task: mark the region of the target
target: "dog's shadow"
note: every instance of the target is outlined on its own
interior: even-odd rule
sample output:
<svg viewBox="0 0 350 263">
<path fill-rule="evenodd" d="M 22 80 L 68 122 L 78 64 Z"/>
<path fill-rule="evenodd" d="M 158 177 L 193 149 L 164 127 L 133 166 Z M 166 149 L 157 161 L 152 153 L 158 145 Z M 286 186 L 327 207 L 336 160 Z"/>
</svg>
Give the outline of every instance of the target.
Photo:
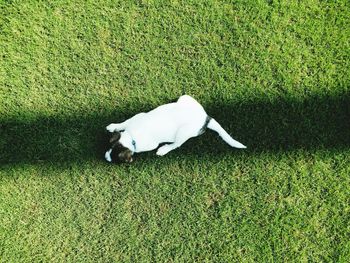
<svg viewBox="0 0 350 263">
<path fill-rule="evenodd" d="M 350 145 L 350 94 L 339 94 L 338 96 L 328 97 L 313 96 L 299 101 L 291 99 L 282 98 L 273 102 L 263 99 L 247 102 L 223 103 L 217 103 L 210 105 L 203 105 L 209 115 L 213 117 L 237 140 L 249 147 L 243 151 L 248 152 L 291 150 L 300 148 L 307 149 L 325 148 L 330 149 L 348 149 Z M 112 122 L 122 121 L 141 111 L 149 111 L 157 105 L 144 105 L 131 109 L 127 112 L 118 110 L 104 114 L 92 114 L 67 118 L 59 117 L 37 117 L 31 120 L 25 120 L 2 117 L 3 120 L 0 125 L 0 163 L 70 162 L 83 161 L 94 159 L 104 161 L 104 152 L 108 147 L 109 135 L 105 130 L 105 126 Z M 208 132 L 201 136 L 190 140 L 181 147 L 176 154 L 194 155 L 198 158 L 208 155 L 221 155 L 232 153 L 232 149 L 222 141 L 216 133 Z M 152 155 L 146 154 L 147 158 Z"/>
</svg>

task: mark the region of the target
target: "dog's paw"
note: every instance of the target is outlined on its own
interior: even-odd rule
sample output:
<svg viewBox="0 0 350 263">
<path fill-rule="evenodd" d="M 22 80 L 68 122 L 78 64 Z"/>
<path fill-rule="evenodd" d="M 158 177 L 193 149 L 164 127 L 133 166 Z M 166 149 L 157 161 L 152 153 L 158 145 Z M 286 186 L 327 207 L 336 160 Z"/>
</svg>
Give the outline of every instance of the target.
<svg viewBox="0 0 350 263">
<path fill-rule="evenodd" d="M 106 130 L 110 132 L 114 132 L 117 128 L 117 125 L 115 124 L 111 124 L 107 126 L 106 125 Z"/>
<path fill-rule="evenodd" d="M 166 146 L 168 145 L 165 145 L 161 147 L 157 150 L 156 154 L 159 156 L 163 156 L 169 152 L 171 150 Z"/>
</svg>

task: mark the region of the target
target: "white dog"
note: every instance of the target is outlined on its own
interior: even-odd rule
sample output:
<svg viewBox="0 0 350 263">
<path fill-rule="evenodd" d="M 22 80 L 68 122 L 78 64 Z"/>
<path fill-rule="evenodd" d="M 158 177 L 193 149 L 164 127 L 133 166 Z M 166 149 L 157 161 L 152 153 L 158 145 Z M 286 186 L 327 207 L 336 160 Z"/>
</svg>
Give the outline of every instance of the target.
<svg viewBox="0 0 350 263">
<path fill-rule="evenodd" d="M 154 150 L 162 143 L 168 143 L 158 148 L 156 155 L 162 156 L 179 147 L 186 141 L 191 138 L 200 135 L 208 128 L 217 132 L 223 140 L 233 147 L 238 148 L 245 148 L 247 147 L 235 140 L 223 129 L 217 121 L 209 117 L 201 105 L 193 98 L 187 95 L 179 97 L 178 102 L 162 105 L 147 113 L 140 113 L 121 123 L 112 123 L 105 128 L 114 134 L 110 140 L 111 147 L 105 154 L 106 160 L 110 162 L 115 159 L 115 161 L 128 162 L 132 162 L 132 155 L 136 153 Z"/>
</svg>

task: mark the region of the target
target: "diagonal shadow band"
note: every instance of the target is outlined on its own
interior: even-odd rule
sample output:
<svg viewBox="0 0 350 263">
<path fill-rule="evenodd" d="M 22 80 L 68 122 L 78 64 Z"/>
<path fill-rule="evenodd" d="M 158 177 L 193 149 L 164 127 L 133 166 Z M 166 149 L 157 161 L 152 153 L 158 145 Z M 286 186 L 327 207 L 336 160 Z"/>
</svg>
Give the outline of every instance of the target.
<svg viewBox="0 0 350 263">
<path fill-rule="evenodd" d="M 301 100 L 282 98 L 273 102 L 264 100 L 232 103 L 217 103 L 210 105 L 203 105 L 209 115 L 215 118 L 236 139 L 248 146 L 247 152 L 271 151 L 326 148 L 331 149 L 350 149 L 350 94 L 342 94 L 337 96 L 329 97 L 314 96 Z M 46 162 L 65 162 L 96 159 L 103 159 L 103 154 L 107 146 L 107 133 L 103 130 L 107 124 L 124 120 L 141 111 L 148 111 L 152 109 L 153 105 L 140 105 L 139 109 L 134 108 L 128 112 L 116 110 L 107 114 L 94 114 L 64 118 L 59 116 L 55 117 L 38 117 L 34 120 L 27 121 L 12 119 L 3 120 L 0 125 L 0 164 Z M 201 156 L 213 154 L 227 154 L 233 151 L 217 136 L 210 133 L 206 134 L 185 143 L 180 151 L 189 152 L 195 156 L 195 152 L 201 152 Z"/>
</svg>

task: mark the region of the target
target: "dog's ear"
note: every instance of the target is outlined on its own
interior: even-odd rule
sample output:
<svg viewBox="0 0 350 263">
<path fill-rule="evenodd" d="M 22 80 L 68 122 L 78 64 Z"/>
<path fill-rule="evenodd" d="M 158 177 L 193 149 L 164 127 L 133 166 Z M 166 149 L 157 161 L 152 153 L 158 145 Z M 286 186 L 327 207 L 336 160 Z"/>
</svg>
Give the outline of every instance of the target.
<svg viewBox="0 0 350 263">
<path fill-rule="evenodd" d="M 112 143 L 119 141 L 119 140 L 121 136 L 120 132 L 116 131 L 115 130 L 112 134 L 111 138 L 110 138 L 109 142 Z"/>
</svg>

